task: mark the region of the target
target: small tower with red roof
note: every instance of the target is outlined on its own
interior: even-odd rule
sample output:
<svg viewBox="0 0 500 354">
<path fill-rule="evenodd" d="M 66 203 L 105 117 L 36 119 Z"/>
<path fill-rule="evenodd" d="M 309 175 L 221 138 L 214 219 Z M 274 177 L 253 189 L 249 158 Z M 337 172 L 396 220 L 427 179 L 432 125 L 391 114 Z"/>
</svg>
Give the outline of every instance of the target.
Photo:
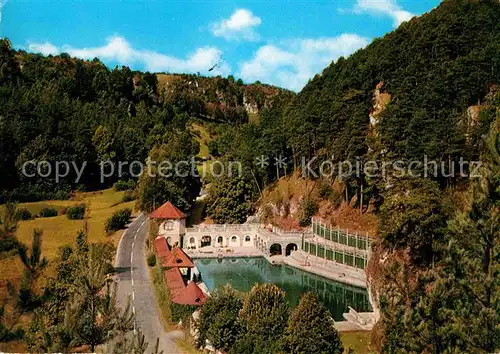
<svg viewBox="0 0 500 354">
<path fill-rule="evenodd" d="M 158 235 L 165 238 L 171 247 L 177 243 L 178 247 L 183 247 L 183 238 L 185 233 L 186 223 L 186 215 L 169 201 L 165 203 L 150 214 L 150 218 L 157 219 L 160 223 Z"/>
</svg>

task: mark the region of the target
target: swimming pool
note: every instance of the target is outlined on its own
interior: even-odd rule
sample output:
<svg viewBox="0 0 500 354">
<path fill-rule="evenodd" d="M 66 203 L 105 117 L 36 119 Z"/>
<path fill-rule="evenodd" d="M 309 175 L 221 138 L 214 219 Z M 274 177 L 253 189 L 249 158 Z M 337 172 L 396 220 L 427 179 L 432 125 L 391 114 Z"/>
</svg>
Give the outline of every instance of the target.
<svg viewBox="0 0 500 354">
<path fill-rule="evenodd" d="M 250 290 L 255 283 L 274 283 L 286 292 L 286 297 L 292 307 L 297 305 L 302 294 L 311 291 L 315 292 L 320 300 L 330 311 L 334 319 L 338 321 L 343 320 L 342 314 L 348 311 L 348 305 L 360 312 L 371 311 L 367 290 L 341 283 L 322 277 L 308 273 L 286 265 L 273 265 L 260 256 L 255 258 L 234 258 L 212 259 L 195 259 L 194 262 L 201 273 L 203 281 L 211 291 L 226 284 L 230 284 L 234 289 L 246 292 Z"/>
</svg>

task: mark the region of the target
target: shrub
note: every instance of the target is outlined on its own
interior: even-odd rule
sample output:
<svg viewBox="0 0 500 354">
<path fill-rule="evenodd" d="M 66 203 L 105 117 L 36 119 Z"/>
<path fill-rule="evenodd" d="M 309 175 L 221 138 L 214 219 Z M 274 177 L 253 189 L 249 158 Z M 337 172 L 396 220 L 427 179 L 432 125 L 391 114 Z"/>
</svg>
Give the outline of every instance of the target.
<svg viewBox="0 0 500 354">
<path fill-rule="evenodd" d="M 85 204 L 82 204 L 71 207 L 69 207 L 66 211 L 66 215 L 68 219 L 73 220 L 82 220 L 84 217 L 86 208 Z"/>
<path fill-rule="evenodd" d="M 332 186 L 325 181 L 323 181 L 319 184 L 318 189 L 318 195 L 323 199 L 330 199 L 334 192 Z"/>
<path fill-rule="evenodd" d="M 30 211 L 26 208 L 19 208 L 16 212 L 15 216 L 16 220 L 29 220 L 33 218 L 33 217 Z"/>
<path fill-rule="evenodd" d="M 40 217 L 53 217 L 58 215 L 58 211 L 56 209 L 52 208 L 43 208 L 40 212 Z"/>
<path fill-rule="evenodd" d="M 216 141 L 210 141 L 208 144 L 208 146 L 209 154 L 215 157 L 218 157 L 219 155 L 218 145 Z"/>
<path fill-rule="evenodd" d="M 300 218 L 299 222 L 300 226 L 305 226 L 310 225 L 312 216 L 318 211 L 318 206 L 317 202 L 314 198 L 310 197 L 305 197 L 302 201 L 300 205 Z"/>
<path fill-rule="evenodd" d="M 332 193 L 330 197 L 330 200 L 334 208 L 338 208 L 341 204 L 343 201 L 343 194 L 335 190 L 332 190 Z"/>
<path fill-rule="evenodd" d="M 270 220 L 273 216 L 273 210 L 271 205 L 267 204 L 266 204 L 262 206 L 261 211 L 261 218 L 265 221 L 266 221 Z"/>
<path fill-rule="evenodd" d="M 149 254 L 148 259 L 147 257 L 147 262 L 148 266 L 153 267 L 156 265 L 156 256 L 153 254 Z"/>
<path fill-rule="evenodd" d="M 69 199 L 70 195 L 70 192 L 63 190 L 58 190 L 54 195 L 54 199 L 59 200 L 65 200 Z"/>
<path fill-rule="evenodd" d="M 132 212 L 130 208 L 125 208 L 127 209 L 123 209 L 116 212 L 107 220 L 105 228 L 107 234 L 111 234 L 118 230 L 123 229 L 128 222 L 129 222 Z"/>
<path fill-rule="evenodd" d="M 193 312 L 197 310 L 198 308 L 197 306 L 193 305 L 185 305 L 177 304 L 172 302 L 171 304 L 172 322 L 175 323 L 182 321 L 184 325 L 187 325 L 189 329 L 189 321 Z"/>
<path fill-rule="evenodd" d="M 19 245 L 18 241 L 13 237 L 8 237 L 0 239 L 0 253 L 12 251 L 10 250 L 17 250 L 17 249 Z"/>
<path fill-rule="evenodd" d="M 114 187 L 115 191 L 122 191 L 134 189 L 136 185 L 135 181 L 131 180 L 123 181 L 125 180 L 120 180 L 116 182 L 113 187 Z"/>
<path fill-rule="evenodd" d="M 126 191 L 122 198 L 122 203 L 130 202 L 131 201 L 135 200 L 135 196 L 133 192 L 131 191 Z"/>
</svg>

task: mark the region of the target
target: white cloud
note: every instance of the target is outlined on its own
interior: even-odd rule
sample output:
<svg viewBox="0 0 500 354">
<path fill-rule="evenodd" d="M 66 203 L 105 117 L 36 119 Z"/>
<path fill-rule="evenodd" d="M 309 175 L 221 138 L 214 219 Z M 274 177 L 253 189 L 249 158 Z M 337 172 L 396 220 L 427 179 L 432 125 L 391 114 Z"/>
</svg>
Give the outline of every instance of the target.
<svg viewBox="0 0 500 354">
<path fill-rule="evenodd" d="M 7 2 L 7 0 L 0 0 L 0 22 L 1 24 L 2 16 L 2 9 L 5 5 Z"/>
<path fill-rule="evenodd" d="M 396 2 L 396 0 L 357 0 L 353 10 L 356 13 L 369 13 L 377 15 L 384 15 L 392 17 L 394 27 L 398 27 L 402 22 L 409 20 L 416 15 L 402 9 Z"/>
<path fill-rule="evenodd" d="M 260 37 L 258 35 L 254 30 L 254 28 L 260 25 L 262 21 L 260 17 L 254 15 L 250 10 L 244 9 L 238 9 L 233 13 L 229 19 L 225 19 L 211 25 L 212 32 L 215 36 L 222 37 L 228 40 L 235 40 L 239 39 L 252 40 L 256 40 Z"/>
<path fill-rule="evenodd" d="M 29 51 L 43 54 L 44 55 L 55 55 L 59 53 L 59 49 L 56 46 L 49 42 L 44 42 L 46 43 L 30 43 L 28 46 Z"/>
<path fill-rule="evenodd" d="M 279 46 L 270 44 L 260 47 L 252 59 L 244 62 L 241 65 L 239 76 L 249 83 L 258 80 L 298 91 L 317 73 L 323 70 L 330 62 L 335 60 L 342 56 L 348 56 L 358 49 L 365 46 L 369 43 L 369 39 L 353 34 L 343 34 L 336 37 L 329 37 L 314 39 L 297 39 L 291 40 Z"/>
<path fill-rule="evenodd" d="M 112 62 L 121 65 L 133 66 L 137 65 L 146 70 L 154 72 L 164 71 L 171 72 L 200 72 L 205 74 L 224 75 L 229 74 L 230 69 L 226 62 L 222 62 L 222 55 L 221 51 L 213 47 L 203 47 L 197 49 L 185 59 L 175 57 L 154 51 L 134 49 L 131 45 L 125 38 L 118 36 L 112 36 L 107 38 L 105 45 L 97 47 L 81 48 L 76 48 L 69 45 L 65 45 L 60 48 L 48 42 L 42 43 L 30 43 L 27 48 L 33 52 L 38 52 L 45 55 L 53 55 L 65 52 L 73 56 L 85 59 L 92 59 L 96 57 L 105 62 Z M 208 70 L 216 66 L 210 73 Z"/>
</svg>

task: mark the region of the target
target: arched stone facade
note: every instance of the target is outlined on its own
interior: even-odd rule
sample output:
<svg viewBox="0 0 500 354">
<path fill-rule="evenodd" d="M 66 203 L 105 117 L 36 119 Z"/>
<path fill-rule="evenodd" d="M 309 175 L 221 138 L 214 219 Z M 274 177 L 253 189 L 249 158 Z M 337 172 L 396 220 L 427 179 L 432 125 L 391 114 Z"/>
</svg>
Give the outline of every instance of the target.
<svg viewBox="0 0 500 354">
<path fill-rule="evenodd" d="M 208 251 L 212 248 L 216 249 L 231 248 L 257 248 L 267 255 L 271 255 L 270 248 L 272 244 L 279 244 L 281 248 L 280 254 L 284 256 L 289 255 L 294 251 L 301 248 L 302 242 L 302 234 L 297 232 L 284 232 L 278 229 L 271 230 L 266 228 L 262 228 L 259 224 L 221 225 L 200 225 L 188 228 L 185 227 L 185 219 L 177 220 L 165 220 L 160 226 L 159 235 L 168 238 L 170 245 L 178 244 L 182 247 L 191 250 L 205 249 Z"/>
</svg>

